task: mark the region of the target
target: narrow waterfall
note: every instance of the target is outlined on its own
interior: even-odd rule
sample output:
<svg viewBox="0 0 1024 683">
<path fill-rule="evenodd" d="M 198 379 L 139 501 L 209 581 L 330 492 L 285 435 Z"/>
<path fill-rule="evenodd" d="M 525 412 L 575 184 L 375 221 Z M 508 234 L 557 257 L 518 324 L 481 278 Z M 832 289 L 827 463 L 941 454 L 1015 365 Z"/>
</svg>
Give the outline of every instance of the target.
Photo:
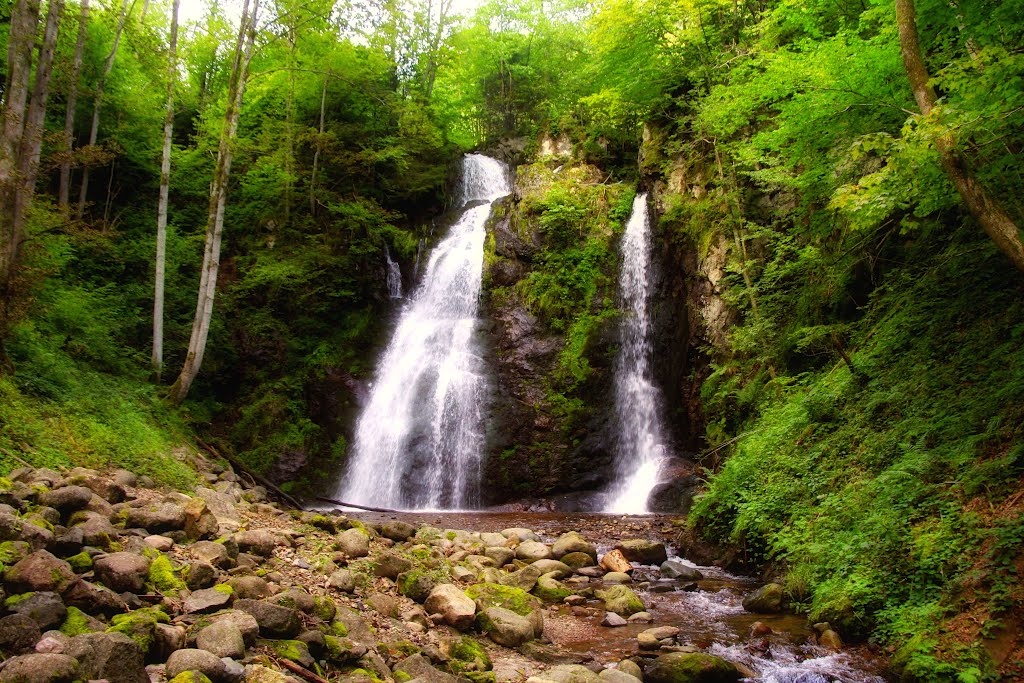
<svg viewBox="0 0 1024 683">
<path fill-rule="evenodd" d="M 466 509 L 479 505 L 480 464 L 483 445 L 483 410 L 487 400 L 487 385 L 476 338 L 486 224 L 494 200 L 511 192 L 505 165 L 494 159 L 476 154 L 464 158 L 460 203 L 467 206 L 446 237 L 432 250 L 420 283 L 407 300 L 389 344 L 379 363 L 367 404 L 359 418 L 347 470 L 336 491 L 345 502 L 398 509 Z"/>
<path fill-rule="evenodd" d="M 386 269 L 386 285 L 391 299 L 401 299 L 403 295 L 402 288 L 401 270 L 397 262 L 392 259 L 389 249 L 385 246 Z"/>
<path fill-rule="evenodd" d="M 617 472 L 614 483 L 607 493 L 605 511 L 617 513 L 642 513 L 648 510 L 647 503 L 649 495 L 658 482 L 659 473 L 666 456 L 664 429 L 660 419 L 661 395 L 653 381 L 651 366 L 652 345 L 651 338 L 652 328 L 649 309 L 650 287 L 651 233 L 648 215 L 647 194 L 638 194 L 634 200 L 631 213 L 621 242 L 622 262 L 619 280 L 621 305 L 624 314 L 621 327 L 621 344 L 614 370 L 616 413 L 618 421 L 618 439 L 616 445 Z"/>
</svg>

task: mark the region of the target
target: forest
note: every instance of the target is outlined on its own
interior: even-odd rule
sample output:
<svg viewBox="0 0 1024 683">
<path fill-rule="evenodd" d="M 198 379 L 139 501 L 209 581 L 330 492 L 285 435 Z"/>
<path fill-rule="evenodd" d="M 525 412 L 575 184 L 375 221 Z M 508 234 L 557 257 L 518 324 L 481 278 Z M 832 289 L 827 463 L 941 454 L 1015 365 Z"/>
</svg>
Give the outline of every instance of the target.
<svg viewBox="0 0 1024 683">
<path fill-rule="evenodd" d="M 393 263 L 408 293 L 459 207 L 458 182 L 463 155 L 482 151 L 513 168 L 513 196 L 496 202 L 485 248 L 481 300 L 502 392 L 481 472 L 487 504 L 595 489 L 611 478 L 600 422 L 615 351 L 617 247 L 634 195 L 649 192 L 659 286 L 654 295 L 655 362 L 673 442 L 687 461 L 685 492 L 668 492 L 660 511 L 686 516 L 681 536 L 695 547 L 713 546 L 736 568 L 779 580 L 792 611 L 832 625 L 846 640 L 876 645 L 902 680 L 969 681 L 1024 679 L 1024 242 L 1024 0 L 493 0 L 476 4 L 442 0 L 0 0 L 2 96 L 0 149 L 0 475 L 20 467 L 124 467 L 161 485 L 191 491 L 201 479 L 176 453 L 184 443 L 218 452 L 296 495 L 338 477 L 350 455 L 355 420 L 397 313 L 387 282 Z M 513 317 L 533 322 L 525 341 L 510 340 L 505 324 Z M 541 358 L 516 356 L 527 342 L 555 349 Z"/>
</svg>

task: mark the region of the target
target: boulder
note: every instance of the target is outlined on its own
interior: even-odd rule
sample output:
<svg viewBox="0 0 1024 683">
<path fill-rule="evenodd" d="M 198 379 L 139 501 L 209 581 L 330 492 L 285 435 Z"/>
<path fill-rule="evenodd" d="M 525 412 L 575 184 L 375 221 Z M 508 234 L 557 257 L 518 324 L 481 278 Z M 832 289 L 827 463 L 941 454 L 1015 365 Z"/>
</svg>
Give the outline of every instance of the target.
<svg viewBox="0 0 1024 683">
<path fill-rule="evenodd" d="M 494 561 L 495 565 L 499 567 L 511 563 L 515 556 L 515 551 L 509 548 L 502 546 L 490 546 L 485 548 L 484 555 Z"/>
<path fill-rule="evenodd" d="M 54 591 L 61 592 L 77 579 L 71 567 L 66 561 L 59 559 L 45 550 L 37 550 L 20 560 L 4 574 L 4 579 L 9 590 L 16 592 Z"/>
<path fill-rule="evenodd" d="M 500 533 L 508 539 L 514 539 L 516 542 L 521 543 L 525 541 L 539 541 L 540 539 L 538 535 L 531 530 L 524 528 L 509 528 L 501 531 Z"/>
<path fill-rule="evenodd" d="M 183 604 L 183 612 L 188 613 L 200 613 L 218 610 L 229 604 L 233 598 L 233 592 L 229 585 L 223 584 L 216 587 L 194 591 L 187 597 Z"/>
<path fill-rule="evenodd" d="M 423 683 L 458 683 L 459 679 L 451 674 L 436 669 L 427 658 L 420 654 L 415 654 L 406 658 L 395 667 L 393 671 L 404 673 L 412 679 Z"/>
<path fill-rule="evenodd" d="M 35 592 L 16 602 L 13 606 L 8 605 L 12 612 L 24 615 L 33 620 L 42 631 L 59 626 L 67 616 L 67 610 L 59 595 L 53 592 Z"/>
<path fill-rule="evenodd" d="M 498 607 L 492 607 L 483 610 L 477 619 L 480 628 L 496 643 L 512 648 L 520 646 L 534 638 L 534 625 L 526 618 L 506 609 Z"/>
<path fill-rule="evenodd" d="M 546 680 L 556 681 L 554 683 L 600 683 L 600 679 L 598 675 L 586 667 L 581 665 L 562 665 L 554 667 L 543 674 L 542 677 Z"/>
<path fill-rule="evenodd" d="M 604 583 L 611 584 L 627 584 L 632 582 L 632 579 L 629 574 L 618 572 L 607 572 L 602 579 Z"/>
<path fill-rule="evenodd" d="M 14 657 L 5 662 L 4 666 L 0 673 L 0 683 L 72 683 L 76 678 L 79 663 L 73 658 L 65 654 L 46 653 L 42 654 L 30 654 Z"/>
<path fill-rule="evenodd" d="M 350 570 L 344 569 L 339 569 L 331 574 L 328 580 L 327 586 L 343 592 L 352 593 L 355 589 L 355 576 Z"/>
<path fill-rule="evenodd" d="M 271 556 L 275 547 L 279 544 L 279 537 L 270 531 L 265 529 L 257 529 L 237 532 L 232 537 L 241 552 L 249 553 L 265 557 Z"/>
<path fill-rule="evenodd" d="M 577 552 L 565 554 L 559 560 L 574 570 L 586 567 L 590 567 L 595 565 L 596 559 L 587 553 Z"/>
<path fill-rule="evenodd" d="M 206 501 L 199 497 L 194 497 L 185 505 L 184 512 L 185 521 L 184 530 L 187 537 L 192 540 L 216 538 L 220 529 L 220 524 L 216 516 L 210 509 Z"/>
<path fill-rule="evenodd" d="M 180 649 L 171 654 L 165 666 L 165 672 L 168 679 L 172 679 L 182 673 L 193 671 L 197 671 L 208 677 L 214 683 L 226 683 L 226 670 L 225 665 L 218 656 L 205 650 L 199 649 Z"/>
<path fill-rule="evenodd" d="M 376 566 L 373 572 L 376 576 L 395 579 L 402 573 L 410 571 L 413 567 L 413 563 L 406 558 L 401 556 L 396 553 L 386 552 L 376 558 Z"/>
<path fill-rule="evenodd" d="M 263 577 L 245 575 L 232 577 L 228 580 L 228 584 L 232 589 L 236 599 L 252 599 L 257 600 L 270 596 L 271 592 L 267 582 Z"/>
<path fill-rule="evenodd" d="M 237 625 L 229 620 L 219 620 L 200 630 L 196 637 L 196 647 L 211 653 L 218 657 L 229 657 L 240 659 L 245 656 L 245 644 L 243 634 Z"/>
<path fill-rule="evenodd" d="M 756 613 L 776 613 L 782 611 L 784 599 L 784 589 L 780 584 L 774 583 L 769 583 L 759 588 L 745 597 L 742 601 L 742 606 L 746 611 Z"/>
<path fill-rule="evenodd" d="M 544 574 L 556 573 L 558 575 L 554 578 L 560 579 L 572 576 L 573 572 L 572 568 L 560 561 L 552 559 L 543 559 L 530 563 Z"/>
<path fill-rule="evenodd" d="M 424 602 L 431 593 L 436 584 L 433 578 L 422 570 L 418 569 L 414 569 L 403 573 L 398 576 L 396 582 L 400 593 L 405 596 L 419 603 Z"/>
<path fill-rule="evenodd" d="M 441 614 L 446 624 L 460 630 L 467 630 L 473 623 L 476 607 L 476 602 L 452 584 L 442 584 L 433 588 L 424 604 L 425 610 L 431 614 Z"/>
<path fill-rule="evenodd" d="M 234 608 L 249 614 L 255 619 L 259 626 L 261 635 L 271 638 L 293 638 L 301 631 L 301 623 L 297 610 L 263 601 L 244 599 L 235 601 Z"/>
<path fill-rule="evenodd" d="M 64 603 L 69 607 L 75 607 L 90 613 L 96 613 L 111 614 L 123 611 L 127 608 L 125 601 L 121 596 L 108 588 L 80 579 L 66 589 L 63 594 Z"/>
<path fill-rule="evenodd" d="M 38 625 L 33 619 L 23 614 L 12 614 L 0 619 L 0 653 L 7 654 L 23 654 L 32 652 L 36 644 L 41 638 L 42 634 Z"/>
<path fill-rule="evenodd" d="M 138 507 L 127 507 L 125 515 L 125 523 L 128 528 L 141 528 L 153 533 L 159 533 L 182 530 L 185 526 L 186 518 L 184 507 L 169 499 L 164 499 Z"/>
<path fill-rule="evenodd" d="M 381 535 L 396 542 L 404 542 L 416 535 L 417 527 L 408 523 L 396 520 L 391 520 L 382 525 L 380 531 Z"/>
<path fill-rule="evenodd" d="M 598 565 L 607 572 L 618 572 L 627 573 L 633 570 L 632 566 L 620 550 L 615 549 L 603 555 Z"/>
<path fill-rule="evenodd" d="M 230 568 L 234 563 L 228 552 L 224 544 L 211 541 L 202 540 L 192 544 L 189 548 L 190 553 L 197 559 L 218 568 L 225 569 Z"/>
<path fill-rule="evenodd" d="M 546 545 L 537 541 L 526 541 L 521 543 L 516 549 L 516 558 L 531 563 L 537 560 L 548 559 L 552 557 L 551 549 Z"/>
<path fill-rule="evenodd" d="M 597 554 L 595 546 L 576 532 L 569 532 L 558 538 L 551 548 L 552 556 L 556 559 L 561 559 L 566 555 L 573 553 L 582 553 L 592 557 L 596 562 Z"/>
<path fill-rule="evenodd" d="M 674 639 L 676 635 L 680 632 L 680 629 L 672 626 L 661 626 L 643 631 L 637 635 L 638 644 L 641 650 L 656 650 L 663 644 L 662 641 Z"/>
<path fill-rule="evenodd" d="M 54 508 L 66 515 L 72 512 L 85 508 L 90 502 L 94 491 L 82 486 L 66 486 L 61 488 L 43 492 L 38 498 L 40 504 Z"/>
<path fill-rule="evenodd" d="M 240 632 L 243 638 L 245 645 L 249 646 L 255 643 L 259 634 L 259 624 L 251 614 L 234 609 L 223 611 L 212 616 L 210 622 L 215 623 L 226 622 L 235 626 Z"/>
<path fill-rule="evenodd" d="M 110 683 L 150 683 L 144 664 L 144 654 L 136 642 L 122 633 L 91 633 L 79 635 L 72 638 L 67 653 L 79 660 L 79 670 L 76 676 L 82 680 L 94 680 L 105 679 Z"/>
<path fill-rule="evenodd" d="M 287 607 L 293 608 L 305 613 L 312 613 L 315 607 L 316 602 L 312 595 L 303 589 L 298 587 L 292 587 L 283 592 L 277 594 L 267 600 L 272 603 Z"/>
<path fill-rule="evenodd" d="M 148 574 L 151 562 L 148 558 L 140 554 L 125 552 L 117 552 L 97 558 L 94 563 L 94 572 L 97 579 L 104 585 L 117 592 L 125 592 L 138 593 L 142 591 Z"/>
<path fill-rule="evenodd" d="M 540 568 L 531 564 L 517 571 L 504 574 L 499 576 L 499 582 L 503 585 L 520 589 L 524 591 L 528 591 L 532 590 L 538 580 L 543 574 Z"/>
<path fill-rule="evenodd" d="M 637 663 L 629 659 L 626 659 L 619 662 L 616 667 L 618 670 L 628 674 L 638 680 L 643 681 L 644 678 L 642 670 Z"/>
<path fill-rule="evenodd" d="M 665 654 L 656 658 L 646 671 L 645 679 L 646 683 L 734 683 L 743 677 L 735 666 L 724 659 L 705 653 L 680 653 Z"/>
<path fill-rule="evenodd" d="M 366 532 L 358 528 L 353 528 L 345 531 L 338 535 L 337 540 L 337 546 L 339 551 L 343 553 L 349 558 L 354 559 L 369 556 L 369 537 Z"/>
<path fill-rule="evenodd" d="M 664 544 L 660 542 L 637 539 L 621 541 L 614 548 L 620 551 L 628 561 L 646 565 L 659 565 L 667 561 L 667 552 Z"/>
<path fill-rule="evenodd" d="M 611 627 L 617 627 L 626 626 L 629 622 L 624 618 L 614 612 L 606 612 L 601 624 L 602 626 Z"/>
<path fill-rule="evenodd" d="M 687 582 L 698 581 L 704 578 L 703 574 L 695 568 L 678 561 L 672 560 L 667 560 L 660 565 L 660 571 L 663 577 Z"/>
<path fill-rule="evenodd" d="M 537 584 L 533 589 L 533 593 L 542 600 L 549 603 L 560 603 L 567 597 L 574 593 L 555 578 L 556 573 L 551 573 L 543 576 L 538 579 Z"/>
<path fill-rule="evenodd" d="M 601 671 L 599 674 L 600 679 L 606 683 L 636 683 L 637 679 L 623 671 L 613 668 L 609 668 Z"/>
<path fill-rule="evenodd" d="M 620 615 L 626 617 L 645 610 L 645 606 L 638 596 L 630 589 L 623 585 L 614 585 L 604 590 L 595 592 L 597 596 L 604 601 L 606 610 Z"/>
</svg>

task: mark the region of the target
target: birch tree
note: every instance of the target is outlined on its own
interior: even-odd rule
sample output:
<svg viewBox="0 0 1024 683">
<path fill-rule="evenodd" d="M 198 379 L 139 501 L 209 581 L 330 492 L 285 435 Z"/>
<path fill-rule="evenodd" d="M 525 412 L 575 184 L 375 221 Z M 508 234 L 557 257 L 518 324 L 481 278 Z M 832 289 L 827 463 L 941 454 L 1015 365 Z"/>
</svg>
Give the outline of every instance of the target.
<svg viewBox="0 0 1024 683">
<path fill-rule="evenodd" d="M 210 191 L 205 246 L 196 310 L 188 349 L 182 370 L 169 391 L 172 402 L 182 403 L 202 365 L 212 316 L 218 274 L 224 215 L 232 158 L 232 154 L 245 87 L 246 79 L 254 45 L 259 0 L 253 0 L 251 10 L 249 0 L 244 0 L 238 36 L 235 47 L 223 128 L 220 136 L 217 160 Z"/>
<path fill-rule="evenodd" d="M 71 153 L 73 146 L 74 125 L 76 116 L 78 89 L 78 83 L 81 70 L 85 41 L 88 30 L 89 0 L 81 0 L 79 25 L 69 78 L 69 87 L 66 103 L 63 149 L 64 157 L 61 162 L 59 182 L 58 199 L 59 206 L 66 211 L 69 205 L 71 169 Z"/>
<path fill-rule="evenodd" d="M 176 81 L 177 63 L 177 37 L 180 0 L 173 0 L 169 45 L 167 96 L 166 101 L 160 183 L 158 205 L 153 317 L 153 331 L 152 366 L 155 378 L 158 382 L 162 373 L 163 359 L 163 324 L 166 248 L 166 234 L 170 173 L 171 148 L 174 119 L 174 86 Z"/>
</svg>

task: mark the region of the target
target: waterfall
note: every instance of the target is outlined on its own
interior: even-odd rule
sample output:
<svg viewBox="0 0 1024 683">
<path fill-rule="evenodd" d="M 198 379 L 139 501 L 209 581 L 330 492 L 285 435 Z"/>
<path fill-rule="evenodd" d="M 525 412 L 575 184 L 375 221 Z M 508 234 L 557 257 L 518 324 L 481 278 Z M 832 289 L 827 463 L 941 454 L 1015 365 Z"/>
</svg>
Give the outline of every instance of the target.
<svg viewBox="0 0 1024 683">
<path fill-rule="evenodd" d="M 403 295 L 402 288 L 401 270 L 397 262 L 392 259 L 389 249 L 385 246 L 386 270 L 386 285 L 391 299 L 401 299 Z"/>
<path fill-rule="evenodd" d="M 614 367 L 615 405 L 618 422 L 618 439 L 616 445 L 617 472 L 614 484 L 607 493 L 606 511 L 617 513 L 642 513 L 647 511 L 647 500 L 652 490 L 659 482 L 659 473 L 666 456 L 664 431 L 660 418 L 660 393 L 653 382 L 651 366 L 652 347 L 651 338 L 652 327 L 648 308 L 651 284 L 649 275 L 651 255 L 651 239 L 646 194 L 639 194 L 634 200 L 631 213 L 621 242 L 622 262 L 619 280 L 621 305 L 624 314 L 621 329 L 621 347 Z"/>
<path fill-rule="evenodd" d="M 422 279 L 403 308 L 391 340 L 378 365 L 368 401 L 358 420 L 347 469 L 335 492 L 345 502 L 398 509 L 465 509 L 479 505 L 480 464 L 483 445 L 483 412 L 489 395 L 483 364 L 476 340 L 478 303 L 482 280 L 485 225 L 491 211 L 491 201 L 510 193 L 507 168 L 495 159 L 475 154 L 464 157 L 459 204 L 469 204 L 443 240 L 431 251 Z"/>
</svg>

